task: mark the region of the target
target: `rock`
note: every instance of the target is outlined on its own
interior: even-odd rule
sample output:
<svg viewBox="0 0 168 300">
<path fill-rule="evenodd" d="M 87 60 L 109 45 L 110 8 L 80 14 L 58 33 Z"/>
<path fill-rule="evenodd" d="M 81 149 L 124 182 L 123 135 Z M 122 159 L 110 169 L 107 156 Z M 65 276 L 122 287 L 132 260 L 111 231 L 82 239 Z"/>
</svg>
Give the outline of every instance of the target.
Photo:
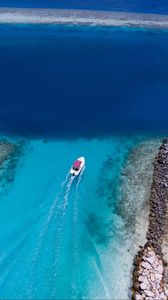
<svg viewBox="0 0 168 300">
<path fill-rule="evenodd" d="M 146 290 L 144 291 L 146 296 L 150 297 L 154 297 L 155 295 L 152 291 L 148 290 Z"/>
<path fill-rule="evenodd" d="M 143 269 L 142 276 L 147 276 L 149 274 L 149 270 L 145 269 Z"/>
<path fill-rule="evenodd" d="M 143 290 L 146 290 L 148 288 L 149 284 L 147 281 L 147 284 L 143 282 L 140 284 L 140 288 Z"/>
<path fill-rule="evenodd" d="M 138 281 L 135 281 L 133 285 L 133 288 L 135 291 L 139 291 L 140 285 Z"/>
<path fill-rule="evenodd" d="M 164 286 L 164 290 L 167 297 L 168 297 L 168 284 L 165 284 Z"/>
<path fill-rule="evenodd" d="M 166 284 L 167 281 L 168 283 L 168 268 L 166 266 L 164 269 L 163 278 Z"/>
<path fill-rule="evenodd" d="M 135 277 L 139 277 L 140 273 L 140 272 L 135 270 L 133 273 L 134 278 Z"/>
<path fill-rule="evenodd" d="M 134 298 L 135 296 L 135 300 L 142 300 L 142 298 L 143 300 L 142 295 L 140 295 L 140 294 L 136 292 Z"/>
<path fill-rule="evenodd" d="M 151 193 L 149 201 L 150 208 L 149 217 L 149 221 L 148 230 L 146 236 L 147 241 L 145 245 L 138 254 L 135 261 L 135 265 L 138 266 L 139 272 L 139 277 L 137 273 L 133 274 L 134 278 L 135 289 L 142 289 L 139 292 L 134 294 L 133 299 L 141 300 L 145 299 L 154 300 L 158 299 L 159 300 L 168 300 L 168 285 L 165 284 L 168 283 L 168 273 L 165 269 L 168 264 L 163 259 L 162 248 L 162 244 L 167 233 L 168 219 L 167 221 L 168 203 L 167 193 L 168 191 L 168 139 L 164 139 L 162 144 L 159 149 L 158 155 L 156 156 L 153 164 L 154 168 L 153 180 L 151 188 Z M 138 284 L 135 283 L 138 279 Z"/>
<path fill-rule="evenodd" d="M 148 251 L 148 256 L 155 256 L 155 252 L 153 251 Z"/>
<path fill-rule="evenodd" d="M 141 260 L 142 259 L 138 256 L 136 256 L 134 260 L 134 265 L 137 266 L 140 264 Z"/>
<path fill-rule="evenodd" d="M 167 298 L 165 294 L 163 293 L 165 292 L 163 292 L 159 294 L 159 299 L 162 300 L 167 300 Z"/>
<path fill-rule="evenodd" d="M 150 276 L 151 281 L 154 282 L 155 278 L 153 273 L 151 273 Z"/>
<path fill-rule="evenodd" d="M 163 266 L 164 265 L 160 264 L 159 265 L 157 268 L 157 270 L 159 274 L 163 274 Z"/>
<path fill-rule="evenodd" d="M 162 274 L 157 273 L 154 275 L 155 279 L 156 280 L 160 282 L 162 278 Z"/>
<path fill-rule="evenodd" d="M 146 260 L 148 262 L 152 265 L 155 261 L 156 257 L 155 259 L 155 256 L 149 256 L 151 257 L 147 257 Z"/>
<path fill-rule="evenodd" d="M 152 291 L 155 295 L 155 299 L 159 299 L 159 291 L 156 289 L 152 289 Z"/>
<path fill-rule="evenodd" d="M 138 281 L 143 283 L 148 284 L 148 280 L 147 280 L 146 276 L 141 276 L 143 275 L 139 276 Z"/>
<path fill-rule="evenodd" d="M 143 261 L 141 264 L 141 266 L 145 269 L 151 270 L 150 269 L 153 267 L 147 262 Z"/>
</svg>

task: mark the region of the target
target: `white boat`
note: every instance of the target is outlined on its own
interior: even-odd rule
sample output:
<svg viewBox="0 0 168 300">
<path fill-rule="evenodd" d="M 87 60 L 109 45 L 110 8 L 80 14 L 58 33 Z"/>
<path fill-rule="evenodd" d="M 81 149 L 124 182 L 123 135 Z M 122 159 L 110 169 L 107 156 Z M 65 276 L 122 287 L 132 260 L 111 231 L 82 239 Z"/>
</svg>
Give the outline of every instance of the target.
<svg viewBox="0 0 168 300">
<path fill-rule="evenodd" d="M 79 175 L 79 174 L 82 170 L 85 164 L 85 159 L 84 157 L 80 157 L 76 160 L 75 160 L 70 170 L 70 174 L 73 176 L 75 176 Z"/>
</svg>

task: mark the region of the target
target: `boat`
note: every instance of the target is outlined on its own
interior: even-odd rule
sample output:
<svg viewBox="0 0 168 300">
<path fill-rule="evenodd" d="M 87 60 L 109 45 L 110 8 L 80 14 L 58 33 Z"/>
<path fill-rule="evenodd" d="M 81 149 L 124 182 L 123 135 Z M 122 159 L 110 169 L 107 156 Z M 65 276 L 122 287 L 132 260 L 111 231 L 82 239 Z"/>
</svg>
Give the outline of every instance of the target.
<svg viewBox="0 0 168 300">
<path fill-rule="evenodd" d="M 80 172 L 81 172 L 84 167 L 85 163 L 85 158 L 83 157 L 79 157 L 79 158 L 75 160 L 70 170 L 70 174 L 73 176 L 78 176 Z"/>
</svg>

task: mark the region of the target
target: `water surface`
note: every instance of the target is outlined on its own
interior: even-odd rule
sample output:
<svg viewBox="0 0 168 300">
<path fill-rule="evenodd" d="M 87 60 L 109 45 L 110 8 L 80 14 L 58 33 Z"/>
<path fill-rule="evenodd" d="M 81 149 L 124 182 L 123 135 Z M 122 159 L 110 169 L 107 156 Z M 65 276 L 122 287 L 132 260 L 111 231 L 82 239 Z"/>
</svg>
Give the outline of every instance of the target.
<svg viewBox="0 0 168 300">
<path fill-rule="evenodd" d="M 142 139 L 140 132 L 145 136 L 158 133 L 164 135 L 167 131 L 168 91 L 167 87 L 168 69 L 168 37 L 166 31 L 89 28 L 58 26 L 5 26 L 0 26 L 0 80 L 1 84 L 0 95 L 0 133 L 24 139 L 26 145 L 17 167 L 15 181 L 5 184 L 5 192 L 0 193 L 0 209 L 1 213 L 0 224 L 0 297 L 11 299 L 124 299 L 128 298 L 130 283 L 130 272 L 133 258 L 129 252 L 132 241 L 124 219 L 120 214 L 120 193 L 121 175 L 130 151 Z M 77 180 L 72 181 L 68 176 L 69 169 L 74 159 L 83 154 L 86 158 L 86 170 Z M 145 162 L 142 158 L 140 165 Z M 136 136 L 131 135 L 136 132 Z"/>
<path fill-rule="evenodd" d="M 145 131 L 154 133 L 167 131 L 167 113 L 168 105 L 166 100 L 168 96 L 167 82 L 168 74 L 168 38 L 167 31 L 108 29 L 99 28 L 95 29 L 60 26 L 14 26 L 0 25 L 0 70 L 1 92 L 0 103 L 1 107 L 0 114 L 0 131 L 11 134 L 42 136 L 67 138 L 86 137 L 96 137 L 127 132 Z"/>
<path fill-rule="evenodd" d="M 133 0 L 102 0 L 104 1 L 98 0 L 43 0 L 33 0 L 35 1 L 29 0 L 0 0 L 0 6 L 9 7 L 34 7 L 57 8 L 83 9 L 100 10 L 123 11 L 128 11 L 132 12 L 134 11 L 138 12 L 151 13 L 156 13 L 167 14 L 168 10 L 168 5 L 167 0 L 162 0 L 158 1 L 152 0 L 144 1 L 146 0 L 141 0 L 137 1 Z"/>
</svg>

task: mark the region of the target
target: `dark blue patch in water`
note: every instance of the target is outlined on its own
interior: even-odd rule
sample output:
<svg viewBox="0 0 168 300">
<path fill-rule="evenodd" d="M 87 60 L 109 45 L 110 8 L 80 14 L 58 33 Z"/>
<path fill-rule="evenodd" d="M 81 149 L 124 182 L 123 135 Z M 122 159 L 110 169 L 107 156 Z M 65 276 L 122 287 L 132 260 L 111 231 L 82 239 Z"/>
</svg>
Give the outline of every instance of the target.
<svg viewBox="0 0 168 300">
<path fill-rule="evenodd" d="M 99 10 L 122 11 L 128 11 L 132 12 L 132 11 L 148 13 L 159 13 L 164 14 L 168 13 L 168 0 L 136 0 L 99 0 L 0 0 L 0 6 L 9 7 L 28 7 L 26 8 L 34 7 L 53 8 L 57 8 L 84 9 Z"/>
<path fill-rule="evenodd" d="M 157 31 L 142 31 L 111 29 L 93 29 L 72 27 L 46 26 L 0 26 L 0 132 L 24 135 L 66 137 L 88 137 L 113 134 L 117 132 L 151 131 L 156 132 L 167 131 L 168 127 L 168 85 L 168 37 L 167 32 Z"/>
</svg>

